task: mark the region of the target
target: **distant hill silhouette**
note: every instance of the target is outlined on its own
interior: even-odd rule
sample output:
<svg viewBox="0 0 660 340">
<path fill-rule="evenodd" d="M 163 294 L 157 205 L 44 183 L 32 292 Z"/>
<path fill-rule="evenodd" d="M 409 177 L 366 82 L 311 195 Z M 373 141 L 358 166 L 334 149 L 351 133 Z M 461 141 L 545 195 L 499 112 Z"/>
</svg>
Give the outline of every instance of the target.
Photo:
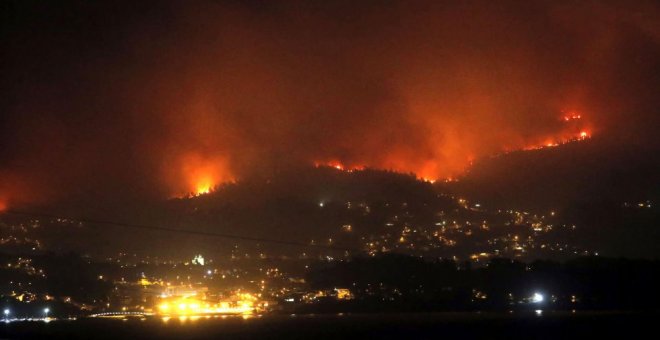
<svg viewBox="0 0 660 340">
<path fill-rule="evenodd" d="M 654 243 L 660 236 L 660 217 L 658 207 L 660 200 L 660 166 L 659 151 L 652 146 L 640 145 L 623 146 L 609 140 L 593 139 L 587 141 L 538 150 L 514 152 L 478 161 L 460 181 L 443 185 L 440 190 L 458 193 L 493 206 L 539 211 L 555 210 L 572 222 L 582 226 L 583 237 L 595 246 L 612 254 L 632 256 L 660 256 Z"/>
<path fill-rule="evenodd" d="M 478 161 L 458 182 L 432 184 L 418 179 L 413 175 L 373 169 L 341 171 L 331 167 L 292 167 L 266 176 L 246 178 L 238 182 L 220 185 L 208 194 L 135 205 L 120 213 L 110 212 L 103 216 L 89 215 L 83 217 L 237 236 L 297 243 L 304 246 L 270 244 L 264 242 L 88 224 L 84 227 L 45 228 L 39 232 L 47 245 L 64 251 L 72 247 L 81 252 L 115 253 L 119 250 L 179 257 L 201 253 L 244 258 L 248 256 L 344 256 L 343 248 L 356 249 L 361 252 L 382 250 L 434 257 L 458 256 L 463 259 L 484 252 L 503 251 L 505 256 L 524 256 L 531 259 L 566 257 L 589 250 L 609 256 L 660 257 L 654 241 L 660 238 L 658 204 L 658 161 L 642 148 L 624 148 L 594 139 L 540 150 L 514 152 Z M 523 254 L 515 254 L 511 238 L 517 235 L 522 240 L 531 235 L 539 242 Z M 532 223 L 554 226 L 550 232 L 533 231 Z M 529 213 L 522 222 L 515 222 L 516 211 Z M 557 245 L 553 251 L 539 249 L 541 244 Z"/>
</svg>

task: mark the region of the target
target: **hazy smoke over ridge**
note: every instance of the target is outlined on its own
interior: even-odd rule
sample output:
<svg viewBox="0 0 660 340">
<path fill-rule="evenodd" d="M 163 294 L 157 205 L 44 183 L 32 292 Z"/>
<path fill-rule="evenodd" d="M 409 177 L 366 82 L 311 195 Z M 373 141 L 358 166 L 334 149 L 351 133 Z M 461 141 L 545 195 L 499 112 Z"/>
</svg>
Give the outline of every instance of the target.
<svg viewBox="0 0 660 340">
<path fill-rule="evenodd" d="M 458 175 L 473 158 L 536 144 L 576 133 L 561 122 L 562 110 L 583 114 L 581 124 L 596 136 L 605 135 L 622 142 L 655 142 L 650 127 L 658 124 L 660 48 L 659 5 L 642 1 L 633 9 L 619 8 L 618 2 L 410 2 L 371 1 L 357 2 L 217 2 L 91 3 L 82 1 L 63 4 L 3 4 L 4 37 L 2 117 L 0 121 L 0 201 L 14 203 L 78 200 L 93 197 L 118 201 L 127 197 L 165 197 L 193 190 L 203 181 L 210 185 L 292 164 L 338 161 L 348 165 L 378 167 L 416 173 L 432 179 Z"/>
</svg>

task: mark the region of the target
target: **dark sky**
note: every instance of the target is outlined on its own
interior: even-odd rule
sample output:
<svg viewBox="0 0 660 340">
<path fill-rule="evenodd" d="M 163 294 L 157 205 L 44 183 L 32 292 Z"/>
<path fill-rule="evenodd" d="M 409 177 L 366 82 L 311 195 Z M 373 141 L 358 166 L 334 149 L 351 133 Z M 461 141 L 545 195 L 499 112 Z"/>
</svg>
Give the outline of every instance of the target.
<svg viewBox="0 0 660 340">
<path fill-rule="evenodd" d="M 296 164 L 339 161 L 347 165 L 376 167 L 416 173 L 421 177 L 442 178 L 459 175 L 473 159 L 500 152 L 569 139 L 584 130 L 608 143 L 635 145 L 658 145 L 657 128 L 660 124 L 660 5 L 654 1 L 400 1 L 3 1 L 0 118 L 0 204 L 7 205 L 56 202 L 119 201 L 129 198 L 167 198 L 217 183 Z M 576 111 L 583 117 L 577 123 L 564 124 L 560 117 Z"/>
</svg>

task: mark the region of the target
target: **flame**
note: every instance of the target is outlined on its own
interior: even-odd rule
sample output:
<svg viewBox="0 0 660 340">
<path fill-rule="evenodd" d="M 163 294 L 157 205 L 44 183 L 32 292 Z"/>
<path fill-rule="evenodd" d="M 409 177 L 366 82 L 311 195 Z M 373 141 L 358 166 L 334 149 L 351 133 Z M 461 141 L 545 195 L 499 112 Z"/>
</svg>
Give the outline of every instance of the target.
<svg viewBox="0 0 660 340">
<path fill-rule="evenodd" d="M 331 160 L 331 161 L 324 162 L 320 162 L 318 161 L 314 162 L 315 167 L 330 167 L 340 171 L 352 172 L 355 171 L 360 171 L 365 169 L 365 167 L 361 165 L 353 165 L 347 166 L 343 163 L 339 161 L 335 160 Z"/>
<path fill-rule="evenodd" d="M 527 151 L 531 150 L 535 150 L 548 148 L 555 147 L 566 144 L 576 142 L 583 141 L 591 138 L 591 134 L 585 131 L 581 131 L 577 136 L 565 138 L 566 139 L 560 139 L 550 142 L 543 143 L 539 145 L 531 145 L 526 147 L 522 149 Z"/>
<path fill-rule="evenodd" d="M 532 150 L 555 147 L 568 143 L 583 141 L 591 138 L 597 129 L 589 124 L 587 115 L 573 111 L 566 111 L 556 116 L 554 124 L 548 124 L 544 130 L 548 133 L 523 138 L 504 131 L 495 138 L 489 139 L 491 143 L 486 146 L 473 131 L 466 131 L 460 124 L 448 125 L 447 130 L 437 129 L 437 138 L 426 142 L 420 147 L 408 145 L 404 142 L 388 144 L 386 149 L 373 152 L 370 146 L 379 144 L 362 142 L 354 143 L 363 158 L 357 159 L 353 153 L 349 157 L 341 158 L 331 154 L 318 157 L 312 156 L 306 159 L 310 161 L 317 160 L 314 164 L 318 167 L 328 167 L 345 172 L 351 172 L 363 170 L 367 167 L 414 174 L 421 180 L 429 182 L 442 181 L 453 181 L 469 170 L 471 163 L 475 158 L 521 150 Z M 235 181 L 236 169 L 244 169 L 248 163 L 238 155 L 234 155 L 229 151 L 225 154 L 220 154 L 213 141 L 203 143 L 186 144 L 172 150 L 168 150 L 160 168 L 160 179 L 164 185 L 162 194 L 169 197 L 196 196 L 207 194 L 223 183 Z M 29 201 L 34 202 L 54 194 L 33 190 L 26 190 L 37 186 L 29 181 L 29 175 L 0 172 L 0 212 L 12 206 Z M 201 124 L 195 129 L 201 141 L 210 137 L 213 124 Z M 506 136 L 505 142 L 501 142 L 501 136 Z"/>
<path fill-rule="evenodd" d="M 456 181 L 456 179 L 452 177 L 444 177 L 436 176 L 440 171 L 439 162 L 433 161 L 426 162 L 414 172 L 415 176 L 420 180 L 431 183 L 434 183 L 439 180 L 446 182 Z M 343 162 L 336 160 L 324 162 L 315 161 L 314 166 L 318 168 L 321 167 L 326 167 L 333 168 L 339 171 L 346 172 L 362 171 L 366 169 L 367 167 L 363 165 L 353 165 L 347 166 Z M 409 172 L 409 168 L 404 164 L 393 163 L 391 167 L 385 169 L 389 170 L 401 172 Z M 472 164 L 474 157 L 470 156 L 466 161 L 468 165 Z M 378 168 L 384 169 L 381 167 L 373 167 Z"/>
<path fill-rule="evenodd" d="M 546 139 L 541 143 L 529 145 L 523 148 L 523 150 L 534 150 L 552 147 L 556 147 L 564 144 L 586 140 L 592 137 L 592 133 L 580 126 L 585 124 L 579 121 L 583 118 L 582 114 L 575 112 L 570 112 L 566 113 L 562 111 L 566 114 L 560 118 L 563 123 L 569 122 L 570 124 L 566 126 L 563 130 L 558 132 L 552 137 Z"/>
<path fill-rule="evenodd" d="M 421 180 L 431 183 L 438 181 L 454 181 L 454 176 L 467 171 L 476 157 L 470 150 L 467 145 L 457 145 L 447 150 L 442 150 L 436 155 L 438 159 L 430 159 L 426 160 L 411 158 L 407 160 L 404 153 L 394 152 L 377 163 L 366 165 L 378 168 L 401 172 L 412 173 Z M 183 166 L 181 175 L 186 183 L 185 188 L 176 192 L 186 192 L 195 196 L 207 194 L 213 191 L 215 187 L 223 183 L 234 181 L 234 177 L 231 172 L 228 159 L 220 156 L 208 156 L 197 153 L 189 153 L 180 159 Z M 559 146 L 569 143 L 583 141 L 592 137 L 592 133 L 584 128 L 583 115 L 574 111 L 561 115 L 559 121 L 568 122 L 565 127 L 551 136 L 539 138 L 538 142 L 521 148 L 509 148 L 505 153 L 520 150 L 534 150 Z M 337 158 L 312 162 L 317 167 L 328 167 L 344 172 L 351 172 L 365 170 L 365 165 L 346 162 Z M 453 160 L 455 155 L 462 155 L 462 160 L 458 162 L 453 162 L 450 168 L 447 161 L 450 155 Z M 511 141 L 514 146 L 516 141 Z"/>
<path fill-rule="evenodd" d="M 210 193 L 213 187 L 212 180 L 207 178 L 206 178 L 199 180 L 195 191 L 197 195 L 201 195 Z"/>
<path fill-rule="evenodd" d="M 330 166 L 338 170 L 342 171 L 346 168 L 340 163 L 335 161 L 327 163 L 329 164 L 327 165 Z"/>
<path fill-rule="evenodd" d="M 178 185 L 176 191 L 175 195 L 180 195 L 184 192 L 196 196 L 207 194 L 213 191 L 215 187 L 221 184 L 234 181 L 234 177 L 229 170 L 229 162 L 223 157 L 206 157 L 195 153 L 191 153 L 181 158 L 182 167 L 179 175 L 179 182 L 183 179 L 183 185 Z"/>
</svg>

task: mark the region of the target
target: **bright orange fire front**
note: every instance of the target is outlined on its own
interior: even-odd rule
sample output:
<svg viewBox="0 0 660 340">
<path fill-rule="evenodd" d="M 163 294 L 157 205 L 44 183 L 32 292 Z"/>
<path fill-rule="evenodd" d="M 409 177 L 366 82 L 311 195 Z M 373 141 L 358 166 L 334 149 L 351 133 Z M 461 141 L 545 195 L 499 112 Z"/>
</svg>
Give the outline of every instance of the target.
<svg viewBox="0 0 660 340">
<path fill-rule="evenodd" d="M 193 195 L 200 195 L 207 194 L 213 191 L 215 187 L 223 183 L 233 181 L 234 179 L 229 170 L 228 162 L 222 157 L 204 157 L 198 154 L 192 154 L 182 158 L 182 167 L 181 176 L 185 182 L 185 189 L 176 190 L 180 193 L 184 191 Z"/>
<path fill-rule="evenodd" d="M 210 193 L 214 186 L 213 181 L 212 179 L 208 177 L 203 177 L 205 178 L 202 178 L 197 181 L 196 188 L 194 192 L 198 195 L 206 194 Z"/>
<path fill-rule="evenodd" d="M 345 171 L 349 172 L 363 170 L 366 168 L 364 166 L 356 165 L 347 166 L 345 165 L 341 162 L 336 160 L 331 160 L 333 161 L 323 162 L 314 162 L 315 166 L 317 167 L 321 167 L 325 166 L 334 168 L 341 171 Z"/>
</svg>

